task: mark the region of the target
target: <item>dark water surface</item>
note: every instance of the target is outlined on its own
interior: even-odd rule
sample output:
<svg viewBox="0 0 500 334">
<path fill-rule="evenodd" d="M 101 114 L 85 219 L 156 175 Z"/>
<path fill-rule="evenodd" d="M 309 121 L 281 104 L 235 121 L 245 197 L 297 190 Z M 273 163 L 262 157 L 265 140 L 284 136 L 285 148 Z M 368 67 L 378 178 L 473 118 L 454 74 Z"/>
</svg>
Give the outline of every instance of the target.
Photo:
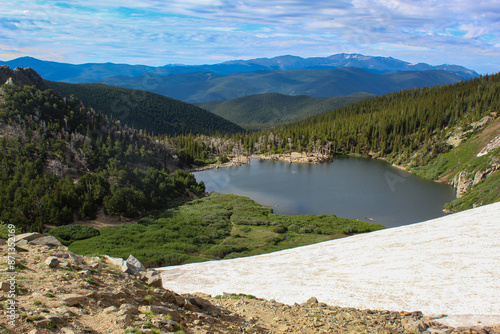
<svg viewBox="0 0 500 334">
<path fill-rule="evenodd" d="M 456 198 L 454 189 L 450 186 L 425 180 L 395 168 L 385 162 L 371 159 L 351 158 L 340 158 L 328 163 L 311 165 L 253 159 L 249 164 L 238 167 L 230 167 L 193 173 L 198 181 L 204 181 L 208 192 L 212 191 L 247 196 L 261 204 L 273 208 L 274 213 L 293 215 L 306 214 L 333 214 L 343 217 L 376 222 L 388 227 L 396 227 L 439 217 L 445 215 L 442 210 L 444 204 Z"/>
</svg>

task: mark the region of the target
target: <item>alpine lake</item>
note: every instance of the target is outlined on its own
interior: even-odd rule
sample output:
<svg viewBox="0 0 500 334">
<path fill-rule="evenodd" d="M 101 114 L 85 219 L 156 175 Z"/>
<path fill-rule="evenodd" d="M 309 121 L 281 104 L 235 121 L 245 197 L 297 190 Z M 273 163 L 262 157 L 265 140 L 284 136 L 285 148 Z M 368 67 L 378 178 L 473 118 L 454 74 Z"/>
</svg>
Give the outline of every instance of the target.
<svg viewBox="0 0 500 334">
<path fill-rule="evenodd" d="M 388 228 L 406 225 L 444 216 L 443 208 L 444 204 L 456 199 L 455 189 L 451 186 L 423 179 L 397 168 L 386 162 L 380 160 L 348 157 L 346 158 L 337 158 L 330 162 L 318 164 L 303 164 L 256 159 L 251 159 L 246 165 L 207 170 L 193 173 L 198 182 L 203 181 L 206 186 L 206 191 L 246 196 L 264 206 L 272 208 L 274 213 L 290 215 L 321 214 L 333 214 L 337 216 L 378 223 Z"/>
</svg>

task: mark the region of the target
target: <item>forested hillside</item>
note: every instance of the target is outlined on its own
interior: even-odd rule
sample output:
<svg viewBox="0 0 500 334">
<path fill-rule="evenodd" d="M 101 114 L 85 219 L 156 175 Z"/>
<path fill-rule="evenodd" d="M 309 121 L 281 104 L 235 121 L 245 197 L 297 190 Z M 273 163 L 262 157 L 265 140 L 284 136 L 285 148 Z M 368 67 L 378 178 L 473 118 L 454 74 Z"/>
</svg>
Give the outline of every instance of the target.
<svg viewBox="0 0 500 334">
<path fill-rule="evenodd" d="M 346 105 L 360 101 L 372 95 L 368 94 L 360 94 L 353 96 L 322 98 L 311 97 L 304 95 L 293 96 L 271 93 L 272 94 L 253 95 L 234 99 L 227 101 L 216 101 L 199 104 L 199 106 L 235 123 L 249 130 L 270 128 L 296 121 L 318 114 L 333 110 Z"/>
<path fill-rule="evenodd" d="M 160 95 L 140 90 L 134 90 L 97 84 L 70 84 L 46 81 L 46 84 L 63 96 L 73 95 L 84 103 L 102 112 L 106 115 L 119 120 L 124 124 L 137 129 L 142 129 L 149 133 L 157 135 L 164 134 L 172 136 L 190 133 L 210 135 L 230 133 L 234 133 L 245 130 L 223 118 L 191 104 L 180 101 Z"/>
<path fill-rule="evenodd" d="M 498 150 L 491 150 L 480 157 L 475 156 L 484 147 L 479 144 L 471 145 L 467 143 L 476 135 L 485 133 L 480 142 L 485 145 L 499 134 L 500 129 L 484 131 L 495 125 L 500 109 L 500 73 L 454 84 L 431 88 L 413 89 L 385 95 L 353 104 L 345 107 L 271 130 L 243 135 L 238 134 L 229 139 L 221 139 L 218 150 L 228 154 L 279 154 L 284 152 L 303 151 L 330 156 L 338 154 L 351 154 L 383 158 L 396 164 L 405 166 L 419 175 L 432 179 L 443 178 L 450 183 L 456 175 L 467 168 L 472 168 L 468 176 L 473 178 L 479 169 L 490 172 L 485 173 L 484 182 L 490 184 L 482 193 L 489 192 L 493 186 L 493 194 L 484 203 L 481 199 L 460 208 L 463 209 L 488 202 L 500 200 L 500 193 L 491 183 L 495 178 L 485 177 L 495 174 L 500 159 Z M 215 153 L 212 144 L 215 139 L 198 138 L 196 146 L 189 144 L 188 153 L 197 156 L 205 150 Z M 467 144 L 471 147 L 460 161 L 459 168 L 454 165 L 452 157 Z M 439 172 L 427 173 L 431 167 Z"/>
<path fill-rule="evenodd" d="M 61 225 L 70 223 L 76 218 L 84 219 L 95 218 L 98 209 L 103 208 L 108 215 L 135 217 L 184 201 L 188 198 L 188 190 L 195 193 L 204 193 L 204 185 L 197 183 L 192 175 L 180 170 L 171 175 L 177 161 L 170 143 L 149 137 L 138 130 L 129 128 L 72 98 L 63 98 L 51 90 L 42 91 L 32 86 L 3 85 L 0 89 L 0 221 L 15 224 L 20 231 L 42 231 L 45 225 Z"/>
</svg>

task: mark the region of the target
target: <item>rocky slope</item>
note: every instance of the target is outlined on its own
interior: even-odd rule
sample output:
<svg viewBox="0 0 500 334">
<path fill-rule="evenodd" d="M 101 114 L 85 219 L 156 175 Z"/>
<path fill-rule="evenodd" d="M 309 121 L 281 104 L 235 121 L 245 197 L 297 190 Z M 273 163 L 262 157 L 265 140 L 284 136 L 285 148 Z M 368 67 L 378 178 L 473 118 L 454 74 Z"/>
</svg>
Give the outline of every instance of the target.
<svg viewBox="0 0 500 334">
<path fill-rule="evenodd" d="M 47 88 L 43 80 L 40 75 L 31 68 L 25 68 L 17 67 L 13 70 L 8 67 L 10 66 L 2 65 L 0 67 L 0 85 L 7 84 L 15 84 L 22 87 L 26 85 L 35 85 L 39 89 L 43 90 Z"/>
<path fill-rule="evenodd" d="M 0 300 L 4 310 L 0 315 L 0 330 L 4 333 L 67 333 L 101 333 L 105 334 L 132 333 L 305 333 L 454 333 L 500 333 L 500 326 L 460 328 L 453 328 L 438 324 L 430 317 L 424 317 L 421 312 L 397 312 L 362 310 L 330 306 L 313 298 L 302 304 L 288 305 L 244 295 L 226 295 L 213 298 L 207 295 L 180 295 L 172 291 L 161 288 L 161 280 L 154 270 L 145 271 L 141 264 L 132 256 L 127 260 L 105 257 L 82 257 L 70 252 L 53 237 L 44 237 L 35 233 L 26 233 L 9 240 L 1 246 L 1 273 Z M 10 307 L 11 300 L 15 300 L 15 308 Z M 15 286 L 11 285 L 14 276 Z"/>
</svg>

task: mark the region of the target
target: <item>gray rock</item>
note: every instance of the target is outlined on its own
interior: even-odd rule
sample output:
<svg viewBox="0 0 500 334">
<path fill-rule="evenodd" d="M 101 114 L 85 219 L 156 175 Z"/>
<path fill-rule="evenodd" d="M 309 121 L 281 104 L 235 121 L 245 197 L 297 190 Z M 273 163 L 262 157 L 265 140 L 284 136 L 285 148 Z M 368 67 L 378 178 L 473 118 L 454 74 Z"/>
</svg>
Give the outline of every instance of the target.
<svg viewBox="0 0 500 334">
<path fill-rule="evenodd" d="M 31 241 L 29 241 L 29 244 L 42 245 L 43 245 L 51 247 L 63 246 L 63 244 L 56 238 L 52 236 L 45 236 L 47 237 L 43 237 L 35 239 Z"/>
<path fill-rule="evenodd" d="M 28 245 L 29 242 L 25 239 L 23 239 L 19 241 L 16 243 L 16 246 L 23 246 Z"/>
<path fill-rule="evenodd" d="M 21 240 L 31 241 L 36 239 L 39 238 L 43 237 L 43 235 L 39 233 L 33 232 L 35 233 L 26 233 L 18 235 L 17 234 L 14 238 L 14 241 L 17 243 Z"/>
<path fill-rule="evenodd" d="M 5 241 L 7 240 L 1 239 L 0 240 L 0 245 L 6 245 L 7 242 Z"/>
<path fill-rule="evenodd" d="M 55 256 L 50 256 L 45 260 L 45 264 L 51 268 L 56 268 L 58 266 L 59 262 L 58 258 L 54 257 Z"/>
<path fill-rule="evenodd" d="M 136 258 L 132 255 L 130 255 L 126 261 L 126 262 L 132 266 L 134 271 L 136 271 L 132 274 L 136 274 L 138 273 L 146 270 L 145 266 Z"/>
<path fill-rule="evenodd" d="M 70 252 L 67 253 L 68 257 L 71 261 L 72 262 L 77 265 L 82 265 L 83 263 L 83 257 L 74 253 Z"/>
</svg>

